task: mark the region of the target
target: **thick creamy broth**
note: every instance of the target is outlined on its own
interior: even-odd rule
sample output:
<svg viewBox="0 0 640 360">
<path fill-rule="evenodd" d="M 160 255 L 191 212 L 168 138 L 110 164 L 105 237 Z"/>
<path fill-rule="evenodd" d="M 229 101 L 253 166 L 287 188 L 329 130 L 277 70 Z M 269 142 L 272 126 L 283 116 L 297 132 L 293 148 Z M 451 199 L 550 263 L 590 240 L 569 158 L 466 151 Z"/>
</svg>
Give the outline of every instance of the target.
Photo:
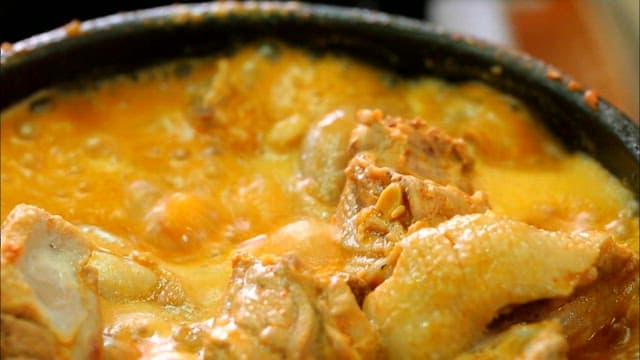
<svg viewBox="0 0 640 360">
<path fill-rule="evenodd" d="M 98 277 L 106 356 L 139 356 L 172 349 L 197 356 L 202 345 L 194 339 L 199 323 L 205 323 L 219 311 L 232 269 L 231 252 L 297 221 L 330 222 L 336 206 L 316 199 L 300 171 L 301 146 L 310 127 L 332 112 L 341 111 L 345 118 L 353 118 L 359 109 L 380 109 L 385 113 L 408 118 L 418 117 L 452 135 L 465 140 L 475 161 L 471 180 L 475 190 L 484 191 L 493 211 L 547 230 L 597 230 L 611 234 L 616 240 L 638 251 L 638 205 L 631 192 L 594 160 L 583 154 L 567 152 L 519 101 L 479 83 L 452 84 L 435 78 L 405 79 L 344 57 L 333 55 L 309 56 L 305 51 L 281 45 L 266 44 L 244 47 L 231 55 L 169 64 L 136 73 L 135 78 L 123 75 L 81 90 L 46 90 L 2 112 L 1 202 L 0 211 L 3 220 L 18 203 L 33 204 L 78 226 L 104 254 L 127 262 L 104 270 L 124 276 L 135 273 L 134 284 L 115 281 L 118 291 L 110 292 L 100 285 L 113 279 Z M 637 351 L 637 322 L 624 323 L 631 336 L 614 336 L 589 352 L 603 353 Z M 339 268 L 349 254 L 318 246 L 316 270 L 329 273 Z"/>
</svg>

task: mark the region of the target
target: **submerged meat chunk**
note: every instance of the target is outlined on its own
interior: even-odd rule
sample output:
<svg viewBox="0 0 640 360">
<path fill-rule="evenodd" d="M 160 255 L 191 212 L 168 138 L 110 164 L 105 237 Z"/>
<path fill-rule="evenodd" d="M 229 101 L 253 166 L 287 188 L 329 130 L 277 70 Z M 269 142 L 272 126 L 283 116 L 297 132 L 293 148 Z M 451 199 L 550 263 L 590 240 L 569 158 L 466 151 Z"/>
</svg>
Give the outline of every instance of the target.
<svg viewBox="0 0 640 360">
<path fill-rule="evenodd" d="M 628 309 L 638 301 L 639 263 L 638 255 L 626 247 L 617 243 L 613 240 L 608 240 L 603 245 L 598 259 L 596 263 L 597 278 L 594 282 L 580 287 L 568 297 L 557 299 L 539 301 L 531 304 L 522 305 L 496 322 L 495 327 L 502 328 L 514 323 L 539 321 L 546 319 L 554 319 L 560 322 L 564 332 L 567 336 L 571 349 L 576 349 L 584 346 L 601 330 L 615 321 L 623 319 L 637 322 L 637 314 L 627 314 Z M 624 319 L 631 316 L 635 319 Z"/>
<path fill-rule="evenodd" d="M 91 253 L 90 245 L 78 229 L 58 216 L 54 216 L 34 206 L 18 205 L 8 216 L 2 227 L 1 254 L 1 267 L 2 357 L 27 357 L 49 359 L 79 359 L 98 358 L 101 346 L 101 322 L 96 293 L 96 271 L 86 265 Z"/>
<path fill-rule="evenodd" d="M 305 137 L 301 148 L 300 167 L 301 172 L 304 177 L 311 180 L 310 191 L 315 197 L 326 203 L 336 205 L 345 182 L 344 169 L 348 162 L 350 157 L 348 150 L 350 133 L 355 126 L 354 119 L 345 116 L 344 112 L 338 110 L 328 114 L 318 122 L 312 125 Z"/>
<path fill-rule="evenodd" d="M 315 278 L 308 274 L 293 257 L 264 257 L 257 259 L 241 253 L 233 259 L 233 272 L 223 310 L 215 321 L 206 350 L 206 356 L 213 358 L 231 358 L 264 359 L 285 358 L 298 359 L 307 358 L 330 359 L 375 359 L 379 353 L 377 336 L 356 302 L 354 296 L 344 281 L 336 277 L 323 279 Z"/>
<path fill-rule="evenodd" d="M 382 167 L 389 167 L 395 169 L 402 174 L 411 175 L 430 180 L 442 185 L 452 185 L 468 193 L 472 193 L 472 186 L 469 176 L 473 166 L 473 160 L 468 154 L 465 142 L 461 139 L 452 138 L 442 131 L 434 127 L 429 126 L 421 119 L 405 119 L 398 117 L 384 116 L 380 110 L 360 110 L 357 115 L 358 125 L 351 135 L 349 149 L 352 156 L 361 152 L 371 152 L 375 157 L 375 164 Z"/>
<path fill-rule="evenodd" d="M 434 226 L 456 215 L 484 212 L 489 207 L 485 194 L 478 192 L 470 195 L 453 186 L 444 186 L 427 179 L 421 180 L 414 176 L 400 174 L 391 169 L 373 165 L 372 155 L 364 153 L 354 156 L 346 170 L 347 180 L 334 219 L 335 224 L 340 228 L 343 245 L 356 255 L 346 268 L 347 273 L 354 274 L 365 287 L 373 287 L 385 278 L 391 269 L 388 265 L 388 256 L 394 245 L 404 237 L 410 227 Z"/>
<path fill-rule="evenodd" d="M 241 251 L 249 253 L 257 257 L 268 254 L 278 256 L 294 255 L 310 271 L 316 274 L 332 274 L 342 268 L 345 260 L 350 254 L 341 244 L 338 238 L 338 231 L 329 223 L 318 220 L 301 220 L 288 224 L 269 235 L 261 235 L 243 242 L 239 247 Z"/>
<path fill-rule="evenodd" d="M 473 347 L 473 349 L 463 354 L 456 357 L 457 360 L 517 359 L 522 360 L 561 360 L 567 358 L 568 345 L 561 328 L 560 324 L 554 321 L 546 321 L 538 323 L 519 325 L 515 325 L 505 331 L 498 334 L 493 334 L 488 336 Z"/>
<path fill-rule="evenodd" d="M 541 299 L 567 296 L 581 283 L 592 279 L 595 263 L 606 236 L 599 233 L 568 234 L 544 231 L 523 223 L 500 217 L 489 211 L 483 214 L 457 216 L 435 228 L 423 228 L 411 234 L 398 244 L 400 252 L 392 275 L 365 298 L 364 311 L 378 330 L 388 356 L 395 359 L 422 358 L 451 358 L 470 347 L 500 310 L 513 304 L 521 304 Z"/>
</svg>

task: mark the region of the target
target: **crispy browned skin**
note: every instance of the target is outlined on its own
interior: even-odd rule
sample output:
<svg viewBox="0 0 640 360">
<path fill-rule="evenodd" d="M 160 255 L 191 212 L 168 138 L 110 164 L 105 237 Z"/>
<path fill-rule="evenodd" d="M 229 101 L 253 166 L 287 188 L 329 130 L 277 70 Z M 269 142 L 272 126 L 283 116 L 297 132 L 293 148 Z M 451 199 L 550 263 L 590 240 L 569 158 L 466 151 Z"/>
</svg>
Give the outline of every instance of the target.
<svg viewBox="0 0 640 360">
<path fill-rule="evenodd" d="M 627 311 L 637 302 L 638 290 L 638 256 L 628 248 L 609 239 L 603 246 L 596 265 L 597 273 L 597 278 L 593 283 L 579 287 L 571 296 L 558 299 L 541 301 L 521 306 L 499 320 L 493 326 L 497 328 L 502 328 L 513 323 L 538 321 L 546 319 L 554 319 L 560 322 L 567 337 L 572 350 L 580 348 L 588 344 L 597 332 L 609 325 L 617 319 L 629 318 L 628 321 L 637 321 L 637 314 L 631 314 Z"/>
<path fill-rule="evenodd" d="M 386 116 L 379 110 L 362 110 L 357 113 L 358 125 L 351 135 L 349 149 L 352 156 L 361 152 L 369 152 L 375 156 L 375 165 L 392 168 L 401 174 L 412 175 L 422 178 L 431 180 L 442 185 L 453 185 L 468 193 L 474 191 L 469 176 L 473 168 L 473 159 L 469 156 L 465 142 L 461 139 L 453 138 L 437 128 L 430 126 L 423 120 L 418 118 L 408 119 L 398 117 Z"/>
<path fill-rule="evenodd" d="M 90 244 L 74 226 L 57 216 L 53 216 L 34 206 L 19 205 L 10 214 L 2 226 L 1 292 L 2 326 L 2 357 L 30 357 L 44 359 L 86 359 L 99 357 L 102 342 L 101 335 L 101 323 L 96 294 L 96 271 L 85 266 L 91 253 Z"/>
<path fill-rule="evenodd" d="M 456 217 L 433 228 L 423 228 L 413 233 L 397 245 L 401 250 L 392 275 L 365 298 L 364 311 L 379 331 L 382 343 L 389 357 L 400 359 L 450 358 L 469 348 L 479 337 L 487 326 L 500 310 L 512 304 L 521 304 L 540 299 L 567 296 L 580 284 L 590 279 L 602 244 L 606 237 L 600 233 L 572 234 L 546 231 L 487 212 Z"/>
<path fill-rule="evenodd" d="M 319 279 L 308 274 L 294 258 L 288 257 L 283 258 L 265 257 L 258 259 L 240 253 L 233 260 L 234 268 L 224 306 L 221 313 L 216 319 L 205 350 L 206 356 L 221 358 L 274 359 L 278 358 L 299 359 L 306 358 L 329 359 L 368 359 L 377 358 L 380 351 L 377 336 L 345 282 L 341 278 Z"/>
</svg>

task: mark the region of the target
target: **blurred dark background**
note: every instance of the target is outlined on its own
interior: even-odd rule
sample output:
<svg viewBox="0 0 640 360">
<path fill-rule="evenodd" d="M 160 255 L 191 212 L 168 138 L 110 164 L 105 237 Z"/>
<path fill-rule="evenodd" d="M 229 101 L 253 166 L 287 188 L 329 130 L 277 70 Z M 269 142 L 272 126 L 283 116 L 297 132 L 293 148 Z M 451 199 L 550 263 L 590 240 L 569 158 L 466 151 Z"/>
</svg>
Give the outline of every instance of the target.
<svg viewBox="0 0 640 360">
<path fill-rule="evenodd" d="M 640 118 L 639 104 L 640 100 L 639 35 L 639 0 L 347 0 L 341 1 L 329 0 L 308 2 L 365 8 L 405 16 L 438 24 L 449 30 L 485 39 L 491 42 L 522 50 L 555 66 L 578 80 L 586 86 L 596 89 L 598 93 L 620 108 L 636 121 Z M 0 42 L 15 42 L 28 37 L 66 24 L 75 19 L 82 21 L 119 12 L 173 4 L 205 1 L 171 0 L 124 0 L 72 2 L 68 0 L 34 2 L 22 0 L 0 0 Z"/>
</svg>

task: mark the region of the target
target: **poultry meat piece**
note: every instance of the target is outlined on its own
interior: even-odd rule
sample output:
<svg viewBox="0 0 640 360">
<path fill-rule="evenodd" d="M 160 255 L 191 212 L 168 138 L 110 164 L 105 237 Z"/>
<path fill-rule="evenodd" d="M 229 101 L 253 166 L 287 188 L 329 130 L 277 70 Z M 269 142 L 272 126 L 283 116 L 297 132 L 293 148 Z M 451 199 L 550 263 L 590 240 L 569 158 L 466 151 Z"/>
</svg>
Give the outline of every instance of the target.
<svg viewBox="0 0 640 360">
<path fill-rule="evenodd" d="M 603 245 L 598 259 L 595 265 L 597 270 L 597 280 L 590 284 L 578 288 L 570 296 L 557 299 L 544 300 L 520 306 L 496 321 L 493 327 L 500 329 L 515 323 L 539 321 L 546 319 L 555 319 L 562 325 L 563 331 L 567 337 L 572 350 L 585 346 L 596 335 L 598 331 L 618 320 L 622 319 L 630 323 L 635 321 L 636 325 L 630 327 L 637 328 L 638 284 L 639 259 L 637 254 L 625 246 L 617 243 L 613 240 L 608 240 Z"/>
<path fill-rule="evenodd" d="M 465 192 L 472 193 L 473 189 L 470 178 L 474 163 L 468 152 L 466 143 L 461 139 L 451 137 L 441 130 L 427 124 L 422 118 L 406 119 L 398 117 L 386 116 L 379 110 L 360 110 L 357 114 L 358 126 L 352 131 L 349 146 L 349 152 L 353 156 L 361 152 L 368 152 L 374 155 L 376 166 L 393 168 L 401 174 L 417 176 L 422 179 L 428 179 L 442 185 L 453 185 Z"/>
<path fill-rule="evenodd" d="M 239 252 L 233 259 L 233 271 L 224 306 L 209 332 L 208 343 L 205 348 L 205 357 L 217 358 L 278 359 L 283 358 L 298 359 L 311 357 L 321 359 L 374 359 L 381 353 L 377 336 L 344 280 L 338 277 L 328 278 L 317 278 L 310 275 L 293 256 L 255 258 Z"/>
<path fill-rule="evenodd" d="M 355 126 L 354 118 L 345 116 L 343 111 L 338 110 L 328 114 L 317 122 L 312 124 L 305 137 L 301 147 L 301 152 L 299 165 L 301 174 L 306 178 L 311 180 L 311 191 L 316 198 L 333 206 L 338 202 L 345 180 L 344 169 L 350 158 L 348 150 L 350 135 Z"/>
<path fill-rule="evenodd" d="M 8 216 L 2 226 L 1 253 L 1 312 L 2 358 L 71 359 L 94 359 L 100 356 L 102 340 L 101 334 L 102 328 L 97 296 L 97 271 L 86 265 L 92 252 L 90 243 L 78 229 L 58 216 L 54 216 L 37 207 L 19 204 Z"/>
<path fill-rule="evenodd" d="M 457 216 L 437 227 L 419 229 L 397 244 L 399 253 L 393 274 L 365 298 L 363 309 L 379 332 L 383 346 L 391 359 L 425 359 L 452 358 L 470 347 L 499 312 L 509 306 L 542 299 L 569 296 L 578 285 L 595 280 L 595 265 L 602 246 L 608 237 L 599 233 L 581 233 L 569 234 L 540 230 L 527 224 L 504 218 L 487 211 L 486 213 Z"/>
<path fill-rule="evenodd" d="M 391 250 L 395 244 L 403 238 L 411 227 L 434 226 L 456 215 L 485 212 L 489 207 L 486 195 L 479 191 L 470 195 L 451 185 L 440 185 L 428 179 L 420 179 L 414 176 L 400 174 L 391 169 L 374 165 L 371 154 L 361 153 L 353 157 L 346 170 L 347 180 L 333 221 L 340 230 L 343 246 L 354 254 L 345 267 L 345 272 L 351 275 L 350 284 L 359 297 L 367 292 L 388 277 L 392 269 L 388 262 Z"/>
</svg>

